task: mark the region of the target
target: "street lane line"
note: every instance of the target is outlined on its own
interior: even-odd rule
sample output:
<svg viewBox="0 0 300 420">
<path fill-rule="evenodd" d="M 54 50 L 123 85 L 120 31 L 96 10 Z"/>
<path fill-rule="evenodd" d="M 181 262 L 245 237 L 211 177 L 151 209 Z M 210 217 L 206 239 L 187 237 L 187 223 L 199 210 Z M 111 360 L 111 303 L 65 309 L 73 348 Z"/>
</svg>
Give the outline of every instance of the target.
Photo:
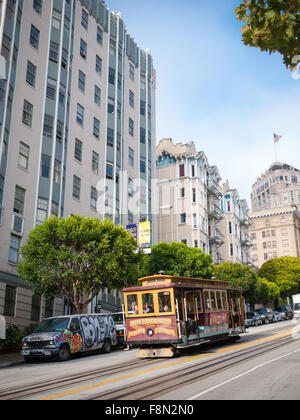
<svg viewBox="0 0 300 420">
<path fill-rule="evenodd" d="M 80 392 L 89 390 L 106 385 L 124 380 L 133 378 L 165 368 L 178 365 L 180 364 L 199 359 L 216 354 L 220 354 L 228 352 L 232 350 L 248 347 L 254 344 L 267 342 L 286 337 L 292 335 L 293 329 L 291 330 L 287 330 L 274 335 L 269 336 L 266 338 L 259 339 L 246 343 L 229 347 L 227 347 L 224 349 L 217 350 L 213 353 L 205 353 L 200 355 L 194 356 L 180 360 L 171 362 L 141 371 L 132 373 L 124 376 L 110 379 L 93 384 L 89 385 L 63 392 L 59 393 L 46 397 L 39 399 L 42 400 L 52 400 L 63 397 L 69 396 Z"/>
<path fill-rule="evenodd" d="M 266 362 L 259 365 L 255 367 L 224 382 L 210 388 L 197 394 L 192 397 L 188 398 L 188 400 L 194 400 L 211 392 L 225 385 L 251 373 L 260 368 L 284 358 L 294 354 L 298 352 L 300 352 L 300 349 L 294 351 Z"/>
</svg>

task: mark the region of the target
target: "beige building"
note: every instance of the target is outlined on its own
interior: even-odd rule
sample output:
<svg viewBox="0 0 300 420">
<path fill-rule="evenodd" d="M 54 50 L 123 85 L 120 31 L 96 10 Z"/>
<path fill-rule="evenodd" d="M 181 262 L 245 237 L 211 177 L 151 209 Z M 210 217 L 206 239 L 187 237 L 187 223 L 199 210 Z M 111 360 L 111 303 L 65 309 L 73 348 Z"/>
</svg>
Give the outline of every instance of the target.
<svg viewBox="0 0 300 420">
<path fill-rule="evenodd" d="M 249 231 L 252 244 L 251 251 L 251 257 L 254 264 L 259 268 L 265 262 L 270 259 L 285 256 L 291 256 L 300 258 L 300 213 L 296 206 L 290 206 L 292 205 L 254 212 L 249 214 L 250 226 Z"/>
<path fill-rule="evenodd" d="M 183 242 L 192 247 L 199 247 L 206 253 L 211 255 L 215 264 L 219 264 L 225 261 L 232 261 L 246 264 L 250 263 L 249 249 L 250 245 L 248 231 L 248 206 L 246 200 L 240 200 L 237 190 L 230 189 L 228 182 L 222 185 L 220 184 L 221 178 L 217 167 L 209 165 L 205 152 L 197 152 L 194 143 L 184 144 L 180 143 L 174 144 L 171 139 L 162 139 L 156 149 L 157 201 L 157 242 Z"/>
<path fill-rule="evenodd" d="M 285 163 L 275 162 L 270 167 L 265 173 L 260 176 L 252 186 L 251 200 L 252 204 L 252 211 L 255 212 L 261 210 L 275 208 L 290 205 L 295 205 L 300 209 L 300 171 L 294 167 Z"/>
<path fill-rule="evenodd" d="M 225 239 L 222 248 L 222 259 L 225 261 L 237 262 L 243 264 L 252 265 L 250 254 L 251 244 L 249 234 L 249 220 L 248 218 L 249 208 L 246 200 L 240 198 L 238 191 L 239 190 L 230 188 L 229 182 L 222 184 L 222 206 L 223 218 L 221 222 L 221 231 Z"/>
<path fill-rule="evenodd" d="M 0 80 L 0 315 L 4 314 L 9 322 L 16 322 L 22 326 L 50 314 L 59 315 L 65 311 L 63 299 L 57 299 L 53 302 L 42 302 L 40 296 L 33 297 L 30 288 L 18 278 L 16 268 L 21 247 L 36 224 L 44 222 L 51 214 L 64 218 L 73 213 L 102 218 L 107 217 L 125 227 L 129 224 L 138 222 L 141 217 L 149 219 L 152 211 L 151 180 L 154 173 L 155 125 L 155 71 L 150 51 L 141 49 L 127 31 L 122 16 L 109 10 L 103 0 L 88 1 L 80 0 L 15 0 L 0 3 L 6 9 L 2 11 L 2 53 L 7 63 L 7 80 Z M 100 304 L 108 311 L 120 309 L 120 295 L 103 290 L 98 301 L 92 302 L 91 311 Z"/>
</svg>

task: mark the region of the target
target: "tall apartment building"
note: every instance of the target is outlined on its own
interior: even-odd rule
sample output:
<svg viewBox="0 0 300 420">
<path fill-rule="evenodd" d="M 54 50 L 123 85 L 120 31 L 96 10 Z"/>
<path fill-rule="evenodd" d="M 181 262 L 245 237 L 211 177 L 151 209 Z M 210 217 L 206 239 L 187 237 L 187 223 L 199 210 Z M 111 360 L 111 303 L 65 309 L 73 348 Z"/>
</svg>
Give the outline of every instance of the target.
<svg viewBox="0 0 300 420">
<path fill-rule="evenodd" d="M 221 222 L 221 231 L 225 239 L 222 249 L 222 257 L 224 261 L 238 262 L 242 264 L 252 265 L 250 253 L 251 244 L 249 234 L 249 217 L 248 219 L 249 208 L 246 200 L 240 198 L 238 191 L 239 190 L 230 188 L 229 182 L 227 180 L 226 183 L 222 184 L 222 195 L 221 208 L 224 216 Z"/>
<path fill-rule="evenodd" d="M 278 162 L 274 162 L 265 173 L 260 176 L 252 186 L 251 200 L 252 204 L 252 211 L 255 212 L 268 209 L 281 207 L 289 205 L 295 205 L 300 209 L 300 170 L 297 169 L 290 165 Z"/>
<path fill-rule="evenodd" d="M 259 268 L 265 262 L 270 259 L 286 256 L 290 256 L 300 258 L 300 213 L 296 206 L 291 205 L 253 212 L 248 216 L 251 224 L 249 231 L 252 244 L 251 252 L 251 256 L 254 264 Z"/>
<path fill-rule="evenodd" d="M 251 222 L 250 231 L 250 238 L 253 244 L 251 251 L 251 257 L 255 266 L 260 267 L 266 260 L 284 256 L 292 256 L 299 257 L 299 246 L 300 240 L 299 221 L 300 199 L 300 171 L 294 167 L 286 163 L 274 162 L 265 173 L 258 177 L 252 188 L 251 198 L 252 206 L 252 213 L 248 214 Z"/>
<path fill-rule="evenodd" d="M 162 139 L 156 147 L 156 160 L 157 196 L 156 201 L 157 207 L 156 211 L 157 217 L 156 227 L 157 231 L 157 242 L 183 242 L 192 247 L 199 247 L 206 253 L 211 255 L 216 264 L 221 262 L 221 253 L 220 248 L 224 241 L 220 229 L 220 221 L 222 217 L 220 206 L 221 193 L 219 188 L 220 176 L 216 166 L 210 166 L 204 152 L 197 152 L 194 143 L 186 144 L 174 144 L 171 139 Z"/>
<path fill-rule="evenodd" d="M 63 217 L 76 213 L 86 216 L 106 217 L 125 226 L 142 218 L 149 218 L 152 209 L 151 188 L 151 179 L 154 172 L 155 124 L 155 72 L 150 52 L 142 50 L 127 32 L 121 15 L 110 11 L 102 0 L 7 0 L 3 5 L 4 22 L 1 54 L 5 56 L 7 67 L 7 80 L 0 81 L 0 281 L 0 313 L 6 315 L 9 321 L 17 321 L 21 326 L 46 314 L 63 312 L 61 298 L 53 302 L 40 302 L 40 296 L 32 298 L 30 288 L 24 285 L 18 277 L 16 271 L 20 248 L 35 225 L 44 221 L 51 214 Z M 120 298 L 104 292 L 100 297 L 110 309 L 117 308 Z"/>
</svg>

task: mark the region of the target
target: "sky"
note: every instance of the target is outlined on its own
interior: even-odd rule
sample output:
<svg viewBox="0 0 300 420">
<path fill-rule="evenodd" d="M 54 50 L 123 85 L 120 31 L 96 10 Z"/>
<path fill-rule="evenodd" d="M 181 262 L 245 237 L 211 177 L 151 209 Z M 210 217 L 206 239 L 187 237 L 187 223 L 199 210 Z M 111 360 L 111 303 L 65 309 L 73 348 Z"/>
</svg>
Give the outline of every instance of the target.
<svg viewBox="0 0 300 420">
<path fill-rule="evenodd" d="M 114 12 L 121 12 L 127 31 L 142 49 L 150 48 L 157 76 L 156 107 L 156 128 L 157 142 L 164 137 L 172 138 L 174 143 L 180 142 L 185 143 L 194 141 L 198 151 L 204 151 L 211 165 L 217 165 L 223 182 L 228 180 L 231 187 L 238 190 L 241 198 L 246 198 L 250 207 L 250 196 L 252 185 L 260 175 L 266 171 L 275 160 L 273 132 L 283 137 L 276 146 L 278 161 L 291 164 L 300 169 L 299 125 L 300 119 L 300 78 L 293 77 L 291 72 L 285 67 L 279 54 L 271 54 L 243 45 L 240 29 L 242 25 L 235 19 L 234 10 L 242 0 L 106 0 L 107 6 Z"/>
</svg>

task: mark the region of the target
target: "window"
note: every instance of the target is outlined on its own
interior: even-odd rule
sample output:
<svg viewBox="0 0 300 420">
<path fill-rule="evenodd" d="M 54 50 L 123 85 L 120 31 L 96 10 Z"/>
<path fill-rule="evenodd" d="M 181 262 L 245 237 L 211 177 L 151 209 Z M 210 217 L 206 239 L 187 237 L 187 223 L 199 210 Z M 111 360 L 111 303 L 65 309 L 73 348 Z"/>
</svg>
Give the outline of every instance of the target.
<svg viewBox="0 0 300 420">
<path fill-rule="evenodd" d="M 5 295 L 4 306 L 4 310 L 3 315 L 11 317 L 14 317 L 15 315 L 16 296 L 17 288 L 9 285 L 6 285 Z"/>
<path fill-rule="evenodd" d="M 102 59 L 98 56 L 96 54 L 96 71 L 100 76 L 102 72 Z"/>
<path fill-rule="evenodd" d="M 18 214 L 23 216 L 24 212 L 25 194 L 25 190 L 22 188 L 18 186 L 16 186 L 15 191 L 15 195 L 13 208 L 13 212 Z"/>
<path fill-rule="evenodd" d="M 93 125 L 93 135 L 97 138 L 99 138 L 100 134 L 100 121 L 96 118 L 94 116 Z"/>
<path fill-rule="evenodd" d="M 101 89 L 96 85 L 95 84 L 94 99 L 95 104 L 100 106 L 101 100 Z"/>
<path fill-rule="evenodd" d="M 205 311 L 207 312 L 211 312 L 211 303 L 210 298 L 209 291 L 204 291 L 204 299 Z"/>
<path fill-rule="evenodd" d="M 53 178 L 55 183 L 60 184 L 61 178 L 61 162 L 57 160 L 55 160 L 54 169 L 54 178 Z"/>
<path fill-rule="evenodd" d="M 109 68 L 109 83 L 113 85 L 115 85 L 115 70 L 113 68 Z"/>
<path fill-rule="evenodd" d="M 82 143 L 79 139 L 75 139 L 75 148 L 74 155 L 75 159 L 79 161 L 80 163 L 82 160 Z"/>
<path fill-rule="evenodd" d="M 78 102 L 77 107 L 76 121 L 81 125 L 83 125 L 84 121 L 84 109 Z"/>
<path fill-rule="evenodd" d="M 41 299 L 41 295 L 40 294 L 36 294 L 32 296 L 32 300 L 31 317 L 31 321 L 35 322 L 39 322 L 40 320 Z"/>
<path fill-rule="evenodd" d="M 142 173 L 146 173 L 146 162 L 145 158 L 141 158 L 140 161 L 140 172 Z"/>
<path fill-rule="evenodd" d="M 129 294 L 131 295 L 127 295 L 127 309 L 129 313 L 129 315 L 131 311 L 134 314 L 139 314 L 138 302 L 138 298 L 136 294 Z"/>
<path fill-rule="evenodd" d="M 50 176 L 51 162 L 51 158 L 49 155 L 43 154 L 42 153 L 41 164 L 41 176 L 45 178 L 49 178 Z"/>
<path fill-rule="evenodd" d="M 45 303 L 45 318 L 53 317 L 54 300 L 54 299 L 50 300 L 46 300 Z"/>
<path fill-rule="evenodd" d="M 212 311 L 216 311 L 217 309 L 216 294 L 214 291 L 210 291 L 211 308 Z"/>
<path fill-rule="evenodd" d="M 199 291 L 195 291 L 195 300 L 197 315 L 197 319 L 199 319 L 199 315 L 203 312 L 202 303 L 201 292 Z"/>
<path fill-rule="evenodd" d="M 134 136 L 134 122 L 130 117 L 129 119 L 129 134 L 133 136 Z"/>
<path fill-rule="evenodd" d="M 129 166 L 130 164 L 133 168 L 134 164 L 134 151 L 133 149 L 129 147 L 128 152 L 128 156 Z"/>
<path fill-rule="evenodd" d="M 42 4 L 43 0 L 33 0 L 33 9 L 36 10 L 37 13 L 41 14 L 42 10 Z"/>
<path fill-rule="evenodd" d="M 39 43 L 40 31 L 33 25 L 31 25 L 30 40 L 30 44 L 36 49 L 38 49 L 39 45 Z"/>
<path fill-rule="evenodd" d="M 107 145 L 111 147 L 115 146 L 114 145 L 114 130 L 110 128 L 107 128 Z"/>
<path fill-rule="evenodd" d="M 28 60 L 27 65 L 26 80 L 31 86 L 35 87 L 36 73 L 37 67 L 29 61 Z"/>
<path fill-rule="evenodd" d="M 221 293 L 222 297 L 222 301 L 223 307 L 224 310 L 228 310 L 229 308 L 228 306 L 227 295 L 225 291 L 222 291 Z"/>
<path fill-rule="evenodd" d="M 53 78 L 48 77 L 47 83 L 47 87 L 46 96 L 51 99 L 55 100 L 56 96 L 56 88 L 57 84 L 56 80 L 52 79 Z"/>
<path fill-rule="evenodd" d="M 79 70 L 78 84 L 78 88 L 83 92 L 85 92 L 85 88 L 86 76 L 83 72 Z"/>
<path fill-rule="evenodd" d="M 230 243 L 230 256 L 233 256 L 234 254 L 233 245 L 234 244 Z"/>
<path fill-rule="evenodd" d="M 229 222 L 228 224 L 229 234 L 232 234 L 232 222 Z"/>
<path fill-rule="evenodd" d="M 195 166 L 193 165 L 192 164 L 191 169 L 192 177 L 195 177 Z"/>
<path fill-rule="evenodd" d="M 140 130 L 140 143 L 145 144 L 146 142 L 146 131 L 145 129 L 141 127 Z"/>
<path fill-rule="evenodd" d="M 111 164 L 107 164 L 106 167 L 106 178 L 109 179 L 113 179 L 113 165 Z"/>
<path fill-rule="evenodd" d="M 172 311 L 171 300 L 170 292 L 168 291 L 164 291 L 166 292 L 160 292 L 159 291 L 158 296 L 159 312 L 170 312 Z"/>
<path fill-rule="evenodd" d="M 81 183 L 81 179 L 74 175 L 73 178 L 73 197 L 79 200 L 80 200 Z"/>
<path fill-rule="evenodd" d="M 194 229 L 197 228 L 197 214 L 193 214 L 193 227 Z"/>
<path fill-rule="evenodd" d="M 196 203 L 196 190 L 194 187 L 192 190 L 192 197 L 193 203 Z"/>
<path fill-rule="evenodd" d="M 286 240 L 282 240 L 282 246 L 284 247 L 288 247 L 289 245 L 289 241 L 287 238 Z"/>
<path fill-rule="evenodd" d="M 87 57 L 87 44 L 82 38 L 80 41 L 80 54 L 82 58 L 86 59 Z"/>
<path fill-rule="evenodd" d="M 32 126 L 33 110 L 33 105 L 28 102 L 29 101 L 24 100 L 23 112 L 22 121 L 25 124 L 30 127 Z"/>
<path fill-rule="evenodd" d="M 99 154 L 94 151 L 92 153 L 92 171 L 97 174 L 99 173 Z"/>
<path fill-rule="evenodd" d="M 134 105 L 134 94 L 130 89 L 129 91 L 129 104 L 133 109 Z"/>
<path fill-rule="evenodd" d="M 179 165 L 179 175 L 180 177 L 184 177 L 185 175 L 185 170 L 184 165 Z"/>
<path fill-rule="evenodd" d="M 88 29 L 88 20 L 89 16 L 85 9 L 82 8 L 82 12 L 81 25 L 86 29 Z"/>
<path fill-rule="evenodd" d="M 103 43 L 103 31 L 98 25 L 97 27 L 97 41 L 101 46 Z"/>
<path fill-rule="evenodd" d="M 11 235 L 10 242 L 9 251 L 8 260 L 10 263 L 17 264 L 18 262 L 19 257 L 20 241 L 21 241 L 20 237 L 13 235 Z"/>
<path fill-rule="evenodd" d="M 151 293 L 145 293 L 143 294 L 142 295 L 143 313 L 154 313 L 154 305 L 153 294 Z"/>
<path fill-rule="evenodd" d="M 96 188 L 92 187 L 91 188 L 90 205 L 92 209 L 96 209 L 97 205 L 97 192 Z"/>
<path fill-rule="evenodd" d="M 109 114 L 113 114 L 114 113 L 115 105 L 115 100 L 113 98 L 109 97 L 108 98 L 108 112 Z"/>
<path fill-rule="evenodd" d="M 129 64 L 129 78 L 130 76 L 131 80 L 134 80 L 134 76 L 135 70 L 134 66 L 130 63 Z"/>
<path fill-rule="evenodd" d="M 184 198 L 185 196 L 185 188 L 180 188 L 180 198 Z"/>
<path fill-rule="evenodd" d="M 114 39 L 110 38 L 109 43 L 109 51 L 112 56 L 116 56 L 116 41 Z"/>
<path fill-rule="evenodd" d="M 52 18 L 52 27 L 60 31 L 61 23 L 61 12 L 59 10 L 55 10 L 54 8 Z"/>
<path fill-rule="evenodd" d="M 28 170 L 29 159 L 30 147 L 24 143 L 22 142 L 20 142 L 19 148 L 18 165 L 24 169 Z"/>
<path fill-rule="evenodd" d="M 53 129 L 54 119 L 53 117 L 49 115 L 45 115 L 44 117 L 43 134 L 45 136 L 52 138 L 53 134 Z"/>
<path fill-rule="evenodd" d="M 288 229 L 285 228 L 281 230 L 281 235 L 284 236 L 288 235 Z"/>
<path fill-rule="evenodd" d="M 49 55 L 49 59 L 54 62 L 58 62 L 59 50 L 59 44 L 53 41 L 50 41 L 50 48 Z"/>
<path fill-rule="evenodd" d="M 142 100 L 140 102 L 140 115 L 141 115 L 145 116 L 146 108 L 146 102 Z"/>
<path fill-rule="evenodd" d="M 133 197 L 134 193 L 134 182 L 132 178 L 128 178 L 128 196 Z"/>
<path fill-rule="evenodd" d="M 223 310 L 222 301 L 221 293 L 220 291 L 216 291 L 217 308 L 220 312 L 221 311 Z"/>
<path fill-rule="evenodd" d="M 37 214 L 36 219 L 37 217 L 37 222 L 43 222 L 47 219 L 48 213 L 48 201 L 47 199 L 39 198 L 38 199 Z"/>
<path fill-rule="evenodd" d="M 184 214 L 180 214 L 180 222 L 181 224 L 185 224 L 186 222 L 186 213 L 182 213 Z"/>
</svg>

